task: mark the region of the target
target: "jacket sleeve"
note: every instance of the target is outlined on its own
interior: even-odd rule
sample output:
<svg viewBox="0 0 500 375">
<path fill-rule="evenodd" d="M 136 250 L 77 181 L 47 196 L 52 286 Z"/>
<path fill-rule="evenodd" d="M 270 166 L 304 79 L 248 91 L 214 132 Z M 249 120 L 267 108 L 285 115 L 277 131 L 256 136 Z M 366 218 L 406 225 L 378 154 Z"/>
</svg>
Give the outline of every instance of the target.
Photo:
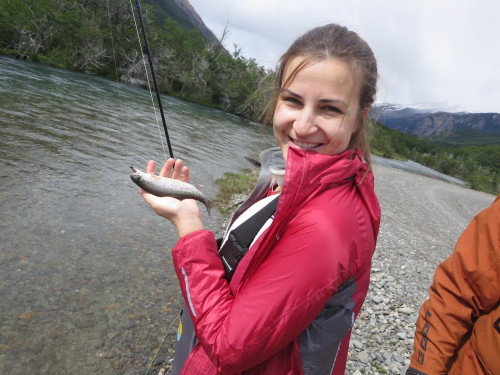
<svg viewBox="0 0 500 375">
<path fill-rule="evenodd" d="M 306 212 L 298 215 L 289 224 L 286 231 L 265 260 L 234 297 L 231 293 L 229 285 L 224 276 L 224 270 L 218 254 L 213 234 L 207 231 L 199 231 L 182 238 L 173 250 L 174 263 L 180 282 L 182 292 L 190 311 L 198 338 L 206 353 L 221 373 L 237 373 L 252 367 L 268 359 L 293 341 L 315 318 L 343 280 L 348 278 L 354 264 L 359 264 L 354 243 L 345 235 L 347 228 L 356 228 L 358 223 L 350 222 L 343 217 L 343 223 L 325 228 L 326 222 Z"/>
<path fill-rule="evenodd" d="M 432 375 L 445 374 L 455 359 L 458 350 L 469 336 L 475 320 L 481 315 L 488 313 L 497 305 L 499 298 L 498 290 L 500 281 L 500 259 L 499 240 L 500 201 L 498 198 L 494 204 L 477 215 L 462 234 L 456 244 L 454 253 L 437 267 L 429 294 L 429 299 L 425 301 L 421 308 L 416 324 L 416 330 L 414 340 L 414 351 L 411 358 L 411 366 L 406 374 L 422 374 Z"/>
</svg>

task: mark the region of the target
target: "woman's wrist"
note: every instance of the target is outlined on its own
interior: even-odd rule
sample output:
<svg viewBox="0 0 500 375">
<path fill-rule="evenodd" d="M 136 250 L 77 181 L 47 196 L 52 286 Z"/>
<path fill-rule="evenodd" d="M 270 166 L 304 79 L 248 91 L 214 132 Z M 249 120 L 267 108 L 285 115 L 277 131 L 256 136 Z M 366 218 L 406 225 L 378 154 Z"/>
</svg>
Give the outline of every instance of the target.
<svg viewBox="0 0 500 375">
<path fill-rule="evenodd" d="M 182 237 L 194 232 L 205 229 L 202 221 L 200 216 L 190 216 L 188 217 L 177 217 L 172 220 L 178 231 L 179 237 Z"/>
</svg>

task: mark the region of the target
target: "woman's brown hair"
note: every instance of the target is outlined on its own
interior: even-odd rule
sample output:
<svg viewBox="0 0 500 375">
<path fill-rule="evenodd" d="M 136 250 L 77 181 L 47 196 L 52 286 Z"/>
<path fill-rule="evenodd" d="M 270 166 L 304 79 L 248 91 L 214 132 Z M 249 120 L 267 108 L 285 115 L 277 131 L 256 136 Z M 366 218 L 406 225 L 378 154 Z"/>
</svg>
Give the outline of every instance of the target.
<svg viewBox="0 0 500 375">
<path fill-rule="evenodd" d="M 280 64 L 278 68 L 273 96 L 265 118 L 265 123 L 270 124 L 272 121 L 281 89 L 291 81 L 301 69 L 315 62 L 330 58 L 337 59 L 349 64 L 353 73 L 358 75 L 360 79 L 358 84 L 359 96 L 360 119 L 362 126 L 353 135 L 349 144 L 350 149 L 358 148 L 362 150 L 365 161 L 370 165 L 370 155 L 369 140 L 372 126 L 370 121 L 366 116 L 375 100 L 378 76 L 376 59 L 368 44 L 354 32 L 349 30 L 345 27 L 335 24 L 329 24 L 324 26 L 314 28 L 299 37 L 280 58 Z M 283 82 L 286 65 L 297 56 L 305 57 L 303 61 L 288 78 L 287 82 Z"/>
</svg>

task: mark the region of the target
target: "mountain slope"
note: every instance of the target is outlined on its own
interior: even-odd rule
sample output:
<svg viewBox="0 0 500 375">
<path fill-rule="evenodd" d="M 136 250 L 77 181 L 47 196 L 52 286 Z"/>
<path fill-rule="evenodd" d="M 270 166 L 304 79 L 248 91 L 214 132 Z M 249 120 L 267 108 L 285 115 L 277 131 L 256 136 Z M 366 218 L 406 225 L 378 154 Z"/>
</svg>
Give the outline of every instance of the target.
<svg viewBox="0 0 500 375">
<path fill-rule="evenodd" d="M 144 0 L 144 3 L 154 6 L 158 11 L 156 17 L 157 23 L 162 23 L 165 18 L 169 18 L 179 23 L 180 26 L 186 30 L 193 29 L 199 30 L 206 39 L 216 39 L 215 35 L 212 32 L 205 24 L 202 19 L 191 5 L 188 0 Z"/>
<path fill-rule="evenodd" d="M 398 107 L 391 105 L 381 105 L 374 108 L 372 112 L 371 117 L 387 126 L 413 136 L 424 138 L 434 143 L 452 145 L 477 145 L 496 144 L 500 143 L 500 114 L 496 113 L 472 113 L 462 112 L 456 113 L 426 110 L 406 107 Z"/>
</svg>

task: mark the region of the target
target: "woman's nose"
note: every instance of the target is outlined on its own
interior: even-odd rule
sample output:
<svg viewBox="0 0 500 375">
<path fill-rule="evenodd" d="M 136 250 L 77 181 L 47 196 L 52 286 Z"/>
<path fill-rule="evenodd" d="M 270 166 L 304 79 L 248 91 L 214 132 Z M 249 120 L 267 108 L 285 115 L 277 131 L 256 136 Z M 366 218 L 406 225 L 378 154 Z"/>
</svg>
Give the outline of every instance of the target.
<svg viewBox="0 0 500 375">
<path fill-rule="evenodd" d="M 315 127 L 315 117 L 313 111 L 304 108 L 298 115 L 294 123 L 293 127 L 295 131 L 298 135 L 306 135 L 314 131 Z"/>
</svg>

